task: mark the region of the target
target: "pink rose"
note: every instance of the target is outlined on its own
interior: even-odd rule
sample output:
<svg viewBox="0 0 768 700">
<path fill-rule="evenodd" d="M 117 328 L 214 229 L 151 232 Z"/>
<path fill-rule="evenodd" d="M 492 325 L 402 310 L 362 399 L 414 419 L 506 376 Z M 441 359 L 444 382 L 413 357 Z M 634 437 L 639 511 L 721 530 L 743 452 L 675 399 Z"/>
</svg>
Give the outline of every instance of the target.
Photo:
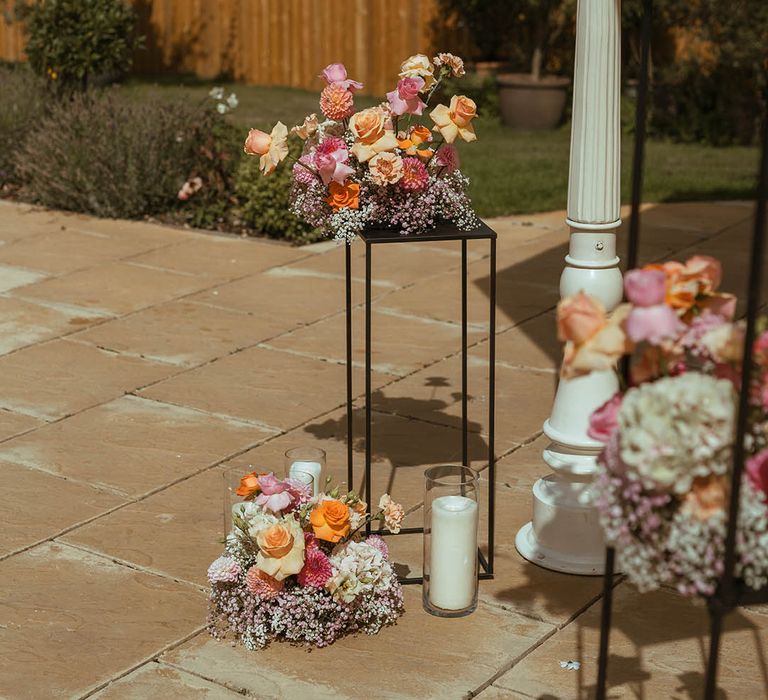
<svg viewBox="0 0 768 700">
<path fill-rule="evenodd" d="M 753 348 L 755 363 L 762 367 L 768 366 L 768 331 L 764 331 L 755 341 Z"/>
<path fill-rule="evenodd" d="M 648 307 L 634 307 L 626 319 L 625 330 L 630 340 L 635 343 L 642 341 L 647 341 L 653 345 L 658 345 L 664 340 L 675 338 L 686 329 L 675 312 L 665 304 L 659 304 Z"/>
<path fill-rule="evenodd" d="M 315 164 L 322 181 L 326 185 L 333 181 L 343 184 L 346 180 L 355 170 L 347 164 L 350 155 L 345 147 L 329 153 L 317 153 L 315 156 Z"/>
<path fill-rule="evenodd" d="M 320 76 L 326 80 L 328 84 L 336 84 L 352 92 L 363 88 L 363 84 L 357 81 L 353 80 L 347 78 L 347 72 L 345 66 L 341 63 L 334 63 L 328 65 L 322 72 Z"/>
<path fill-rule="evenodd" d="M 756 489 L 768 495 L 768 448 L 766 448 L 746 461 L 746 473 L 749 480 Z"/>
<path fill-rule="evenodd" d="M 425 82 L 423 78 L 419 77 L 405 77 L 399 81 L 395 90 L 386 94 L 393 114 L 397 115 L 410 114 L 421 115 L 426 105 L 419 97 L 419 92 L 423 89 Z"/>
<path fill-rule="evenodd" d="M 277 479 L 273 473 L 269 473 L 259 477 L 258 481 L 261 488 L 261 492 L 255 499 L 256 504 L 273 513 L 280 513 L 290 505 L 292 501 L 292 496 L 289 489 L 289 485 L 284 482 Z"/>
<path fill-rule="evenodd" d="M 629 301 L 636 306 L 647 307 L 664 303 L 666 288 L 666 276 L 663 270 L 655 269 L 635 269 L 626 273 L 624 281 L 625 292 Z"/>
<path fill-rule="evenodd" d="M 617 392 L 614 396 L 602 405 L 591 414 L 588 431 L 588 435 L 593 439 L 607 444 L 613 433 L 618 427 L 618 413 L 622 402 L 623 396 Z"/>
</svg>

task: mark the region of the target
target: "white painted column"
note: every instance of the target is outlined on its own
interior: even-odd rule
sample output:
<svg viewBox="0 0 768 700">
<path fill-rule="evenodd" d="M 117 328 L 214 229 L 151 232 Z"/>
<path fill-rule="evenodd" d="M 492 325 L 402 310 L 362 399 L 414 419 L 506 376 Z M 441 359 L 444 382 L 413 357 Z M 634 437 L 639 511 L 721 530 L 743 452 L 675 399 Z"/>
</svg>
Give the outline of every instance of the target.
<svg viewBox="0 0 768 700">
<path fill-rule="evenodd" d="M 620 0 L 578 0 L 567 224 L 571 227 L 569 252 L 560 282 L 560 296 L 570 296 L 581 290 L 600 299 L 608 311 L 622 300 L 622 276 L 618 266 L 615 230 L 620 224 Z M 536 481 L 533 488 L 533 520 L 519 531 L 516 538 L 517 549 L 527 559 L 546 568 L 576 574 L 600 574 L 603 568 L 604 542 L 596 511 L 592 504 L 590 489 L 596 467 L 595 458 L 603 446 L 586 435 L 590 413 L 611 397 L 619 389 L 615 372 L 602 372 L 570 380 L 560 380 L 551 415 L 544 425 L 544 433 L 552 441 L 543 452 L 543 459 L 554 472 Z"/>
</svg>

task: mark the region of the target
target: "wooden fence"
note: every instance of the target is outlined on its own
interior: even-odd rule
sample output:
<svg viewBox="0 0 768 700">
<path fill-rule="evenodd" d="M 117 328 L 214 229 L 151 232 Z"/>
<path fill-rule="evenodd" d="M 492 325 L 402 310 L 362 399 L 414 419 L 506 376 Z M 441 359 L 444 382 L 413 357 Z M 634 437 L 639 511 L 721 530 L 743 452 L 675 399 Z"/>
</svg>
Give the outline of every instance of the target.
<svg viewBox="0 0 768 700">
<path fill-rule="evenodd" d="M 415 52 L 429 53 L 437 49 L 460 53 L 468 48 L 467 36 L 449 20 L 439 17 L 438 0 L 132 0 L 138 15 L 139 32 L 145 36 L 145 49 L 136 53 L 134 67 L 137 72 L 147 74 L 189 72 L 205 78 L 228 75 L 246 83 L 318 89 L 322 84 L 317 75 L 326 64 L 338 61 L 344 62 L 351 76 L 365 83 L 365 92 L 380 94 L 392 88 L 400 61 Z M 18 60 L 23 57 L 23 32 L 18 24 L 7 25 L 0 19 L 0 59 Z"/>
</svg>

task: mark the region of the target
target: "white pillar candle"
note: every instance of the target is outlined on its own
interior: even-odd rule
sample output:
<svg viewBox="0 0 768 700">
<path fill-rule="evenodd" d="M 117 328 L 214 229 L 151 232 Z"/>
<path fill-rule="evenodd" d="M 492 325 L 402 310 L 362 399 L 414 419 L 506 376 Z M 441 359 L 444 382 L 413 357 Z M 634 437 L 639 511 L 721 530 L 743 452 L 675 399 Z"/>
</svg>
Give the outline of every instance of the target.
<svg viewBox="0 0 768 700">
<path fill-rule="evenodd" d="M 478 505 L 473 499 L 462 496 L 441 496 L 432 501 L 431 520 L 431 540 L 429 586 L 429 599 L 434 606 L 447 610 L 461 610 L 470 606 L 474 600 L 476 585 Z"/>
<path fill-rule="evenodd" d="M 314 461 L 294 461 L 289 468 L 289 478 L 300 478 L 300 474 L 302 473 L 311 475 L 313 479 L 313 494 L 318 495 L 320 488 L 320 481 L 322 469 L 321 463 Z"/>
</svg>

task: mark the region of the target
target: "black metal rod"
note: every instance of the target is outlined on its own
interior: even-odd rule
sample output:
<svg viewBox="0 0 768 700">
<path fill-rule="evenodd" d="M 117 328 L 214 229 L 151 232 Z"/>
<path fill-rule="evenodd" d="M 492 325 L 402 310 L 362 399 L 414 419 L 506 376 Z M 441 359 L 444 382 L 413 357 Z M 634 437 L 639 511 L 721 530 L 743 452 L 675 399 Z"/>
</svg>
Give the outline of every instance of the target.
<svg viewBox="0 0 768 700">
<path fill-rule="evenodd" d="M 754 366 L 753 349 L 756 332 L 756 323 L 761 301 L 763 265 L 764 261 L 766 225 L 766 203 L 768 199 L 768 113 L 764 116 L 762 151 L 758 184 L 757 203 L 751 250 L 746 325 L 744 341 L 741 382 L 738 406 L 737 426 L 733 457 L 733 468 L 729 506 L 728 530 L 726 536 L 723 576 L 721 580 L 720 591 L 729 602 L 732 597 L 736 555 L 736 541 L 742 477 L 746 455 L 745 437 L 749 427 L 749 417 L 750 381 Z"/>
<path fill-rule="evenodd" d="M 468 455 L 468 353 L 468 333 L 467 326 L 468 322 L 467 303 L 467 240 L 462 238 L 461 247 L 462 266 L 461 271 L 461 302 L 462 324 L 462 462 L 463 466 L 469 466 Z"/>
<path fill-rule="evenodd" d="M 496 475 L 495 452 L 495 384 L 496 362 L 496 290 L 497 285 L 496 270 L 496 238 L 490 240 L 490 279 L 489 302 L 490 307 L 489 330 L 489 376 L 488 399 L 488 468 L 489 472 L 488 483 L 488 573 L 493 575 L 495 535 L 495 485 Z"/>
<path fill-rule="evenodd" d="M 371 378 L 372 366 L 371 299 L 371 289 L 372 247 L 370 243 L 366 242 L 365 281 L 365 425 L 365 501 L 371 507 L 371 464 L 372 458 L 371 431 Z M 370 535 L 371 529 L 371 524 L 369 520 L 365 527 L 366 535 Z"/>
<path fill-rule="evenodd" d="M 351 243 L 346 243 L 345 248 L 346 252 L 345 265 L 345 277 L 346 287 L 345 291 L 346 303 L 346 384 L 347 420 L 347 489 L 354 489 L 353 452 L 353 412 L 352 359 L 352 292 L 351 269 Z"/>
<path fill-rule="evenodd" d="M 724 609 L 717 600 L 714 604 L 710 604 L 709 615 L 710 613 L 710 644 L 706 675 L 704 700 L 715 700 L 717 689 L 717 675 Z"/>
<path fill-rule="evenodd" d="M 598 665 L 598 673 L 595 699 L 600 700 L 605 700 L 607 688 L 607 674 L 610 636 L 612 612 L 613 582 L 615 551 L 613 547 L 607 547 L 606 551 L 603 578 L 603 585 Z"/>
</svg>

